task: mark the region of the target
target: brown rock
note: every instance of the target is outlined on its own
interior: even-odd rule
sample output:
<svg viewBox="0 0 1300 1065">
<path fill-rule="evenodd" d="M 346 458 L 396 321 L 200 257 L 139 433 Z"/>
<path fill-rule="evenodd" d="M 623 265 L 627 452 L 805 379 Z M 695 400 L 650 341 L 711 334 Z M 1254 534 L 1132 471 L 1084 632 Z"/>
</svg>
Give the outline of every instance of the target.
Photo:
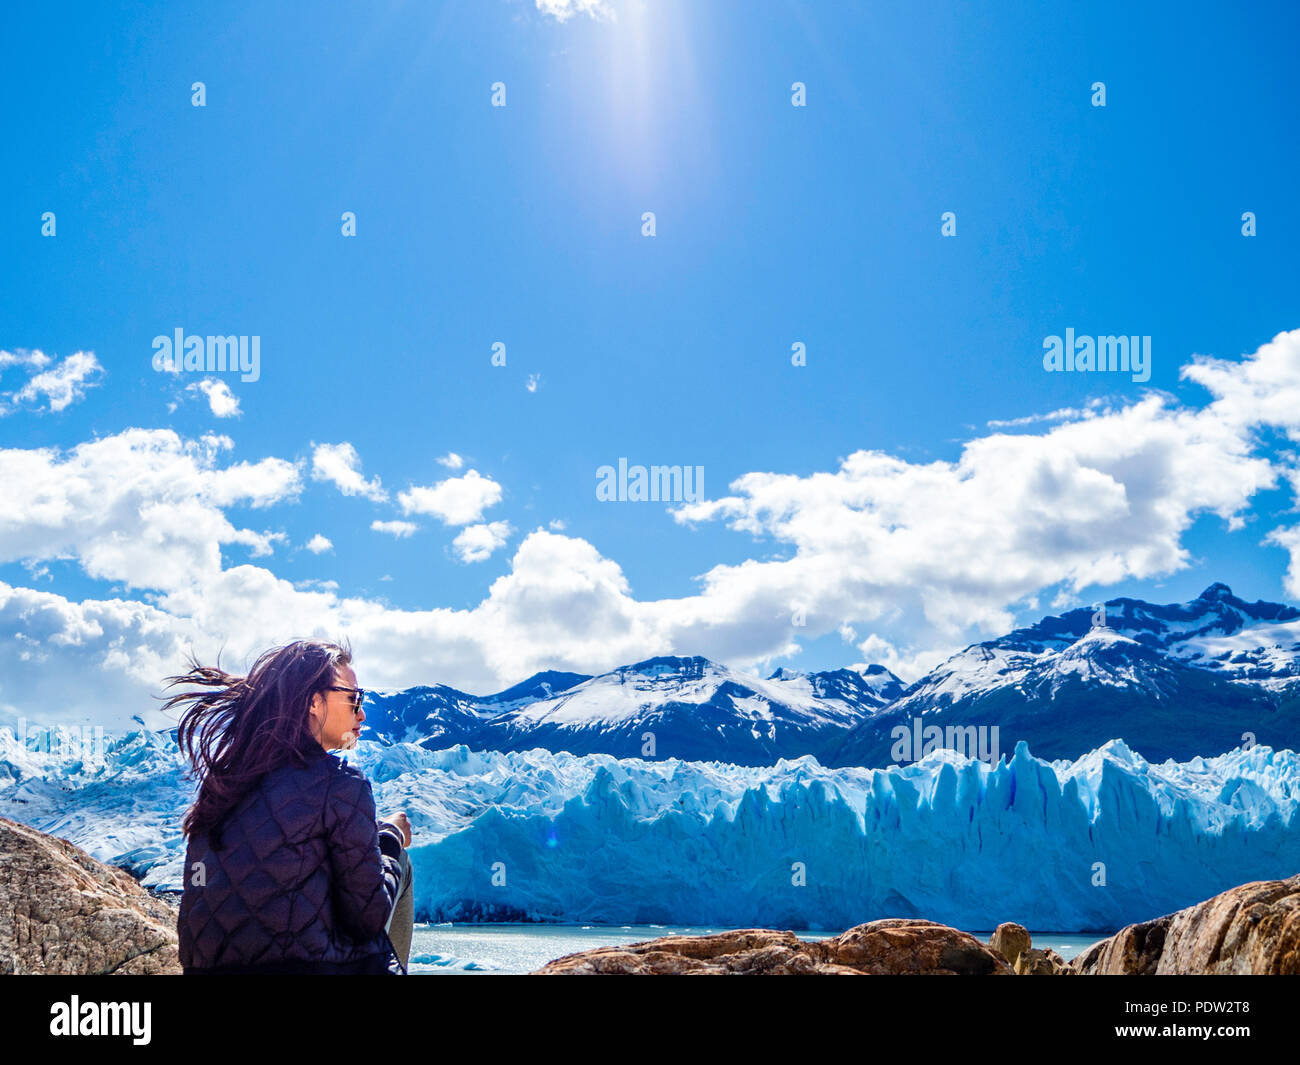
<svg viewBox="0 0 1300 1065">
<path fill-rule="evenodd" d="M 699 936 L 670 936 L 623 946 L 598 948 L 555 959 L 536 972 L 545 975 L 618 974 L 759 975 L 1012 974 L 1003 958 L 969 934 L 933 922 L 909 919 L 884 919 L 857 926 L 836 937 L 818 942 L 800 941 L 792 932 L 763 929 L 749 929 Z"/>
<path fill-rule="evenodd" d="M 1247 883 L 1176 913 L 1128 927 L 1089 948 L 1071 962 L 1072 969 L 1086 975 L 1136 974 L 1141 975 L 1192 974 L 1300 974 L 1300 874 L 1289 879 Z"/>
<path fill-rule="evenodd" d="M 103 864 L 68 842 L 0 817 L 0 941 L 0 973 L 91 974 L 179 974 L 175 912 L 143 888 L 125 871 Z"/>
<path fill-rule="evenodd" d="M 1070 964 L 1075 973 L 1088 975 L 1111 974 L 1154 975 L 1162 952 L 1166 933 L 1171 917 L 1165 916 L 1154 920 L 1128 926 L 1110 938 L 1099 941 L 1075 957 Z"/>
<path fill-rule="evenodd" d="M 1017 959 L 1014 967 L 1017 975 L 1072 975 L 1073 971 L 1059 954 L 1050 949 L 1041 949 L 1031 948 L 1022 952 Z"/>
<path fill-rule="evenodd" d="M 989 942 L 989 946 L 998 952 L 1014 967 L 1020 954 L 1032 947 L 1030 934 L 1025 927 L 1013 922 L 1004 922 L 996 928 Z"/>
<path fill-rule="evenodd" d="M 884 919 L 853 927 L 837 937 L 814 944 L 824 950 L 827 960 L 871 974 L 919 973 L 969 975 L 1010 974 L 1011 970 L 1002 957 L 971 935 L 938 923 L 917 919 Z"/>
</svg>

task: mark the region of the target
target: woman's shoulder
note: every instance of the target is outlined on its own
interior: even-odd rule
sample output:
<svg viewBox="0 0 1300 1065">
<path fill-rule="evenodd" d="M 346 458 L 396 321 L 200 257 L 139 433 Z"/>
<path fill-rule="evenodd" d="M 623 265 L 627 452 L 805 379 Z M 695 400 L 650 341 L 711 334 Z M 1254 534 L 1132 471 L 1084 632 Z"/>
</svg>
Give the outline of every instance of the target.
<svg viewBox="0 0 1300 1065">
<path fill-rule="evenodd" d="M 328 763 L 327 772 L 329 776 L 331 792 L 341 791 L 353 796 L 372 795 L 371 781 L 360 769 L 346 761 L 330 754 L 325 761 Z"/>
<path fill-rule="evenodd" d="M 267 774 L 260 783 L 262 791 L 302 793 L 307 790 L 317 790 L 358 802 L 364 801 L 362 796 L 371 794 L 370 780 L 358 768 L 317 746 L 316 751 L 303 751 L 301 755 Z"/>
<path fill-rule="evenodd" d="M 331 793 L 340 792 L 354 796 L 371 792 L 370 780 L 360 769 L 333 753 L 326 752 L 322 749 L 319 757 L 313 756 L 307 771 L 318 774 L 326 779 Z"/>
<path fill-rule="evenodd" d="M 259 784 L 260 789 L 278 789 L 287 785 L 294 788 L 300 788 L 312 781 L 324 786 L 336 773 L 337 760 L 318 746 L 314 751 L 308 748 L 291 754 L 284 762 L 264 775 Z"/>
</svg>

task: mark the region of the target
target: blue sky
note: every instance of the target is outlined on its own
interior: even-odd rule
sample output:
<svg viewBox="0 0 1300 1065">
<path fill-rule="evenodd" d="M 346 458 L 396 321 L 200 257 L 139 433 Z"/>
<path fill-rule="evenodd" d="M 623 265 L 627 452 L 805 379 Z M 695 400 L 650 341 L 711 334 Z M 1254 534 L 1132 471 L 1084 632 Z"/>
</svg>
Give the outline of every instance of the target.
<svg viewBox="0 0 1300 1065">
<path fill-rule="evenodd" d="M 1286 412 L 1296 370 L 1299 326 L 1295 6 L 1159 5 L 772 4 L 537 0 L 445 3 L 160 5 L 50 4 L 6 12 L 0 212 L 0 433 L 11 505 L 0 527 L 0 630 L 18 683 L 0 687 L 0 711 L 79 699 L 58 677 L 110 673 L 108 702 L 127 707 L 184 646 L 243 655 L 310 629 L 355 639 L 375 686 L 443 681 L 486 692 L 549 665 L 593 671 L 670 649 L 757 668 L 824 668 L 877 659 L 913 674 L 960 645 L 1066 606 L 1124 593 L 1173 602 L 1221 579 L 1246 598 L 1297 599 L 1293 422 Z M 154 372 L 152 339 L 175 331 L 260 336 L 260 379 L 197 387 L 211 374 Z M 704 502 L 686 506 L 596 500 L 596 468 L 619 460 L 704 467 Z M 1044 372 L 1043 338 L 1065 332 L 1151 336 L 1152 375 Z M 372 522 L 410 522 L 410 536 L 373 529 Z M 942 212 L 956 212 L 956 236 L 940 236 Z M 342 212 L 356 212 L 357 236 L 340 234 Z M 999 433 L 1023 440 L 1003 455 Z"/>
</svg>

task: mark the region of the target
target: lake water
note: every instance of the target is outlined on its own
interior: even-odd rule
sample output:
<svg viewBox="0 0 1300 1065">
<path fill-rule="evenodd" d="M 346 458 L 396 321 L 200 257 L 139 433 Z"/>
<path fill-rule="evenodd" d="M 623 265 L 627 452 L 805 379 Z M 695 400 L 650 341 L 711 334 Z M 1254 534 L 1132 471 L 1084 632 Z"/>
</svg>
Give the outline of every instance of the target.
<svg viewBox="0 0 1300 1065">
<path fill-rule="evenodd" d="M 728 930 L 723 927 L 647 925 L 608 926 L 600 925 L 500 924 L 447 924 L 415 924 L 409 969 L 411 974 L 477 975 L 530 973 L 556 957 L 600 946 L 627 944 L 676 934 L 702 935 Z M 1034 948 L 1051 948 L 1068 961 L 1103 936 L 1043 933 L 1031 934 Z M 830 938 L 829 932 L 795 931 L 800 939 L 812 941 Z M 991 930 L 971 933 L 984 942 L 989 941 Z"/>
</svg>

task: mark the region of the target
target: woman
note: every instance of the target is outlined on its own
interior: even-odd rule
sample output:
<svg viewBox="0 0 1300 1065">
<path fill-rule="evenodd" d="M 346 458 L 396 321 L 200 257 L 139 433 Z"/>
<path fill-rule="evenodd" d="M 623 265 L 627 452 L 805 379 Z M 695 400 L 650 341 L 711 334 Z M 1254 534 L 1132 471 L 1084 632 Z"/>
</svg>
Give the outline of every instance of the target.
<svg viewBox="0 0 1300 1065">
<path fill-rule="evenodd" d="M 193 663 L 190 673 L 167 678 L 170 686 L 187 683 L 205 689 L 171 696 L 163 707 L 184 706 L 177 740 L 200 781 L 198 796 L 182 824 L 188 838 L 184 887 L 178 922 L 180 960 L 185 973 L 404 973 L 411 935 L 410 827 L 404 812 L 377 822 L 371 785 L 361 772 L 327 752 L 354 746 L 365 717 L 348 647 L 314 640 L 301 640 L 264 652 L 245 678 Z"/>
</svg>

